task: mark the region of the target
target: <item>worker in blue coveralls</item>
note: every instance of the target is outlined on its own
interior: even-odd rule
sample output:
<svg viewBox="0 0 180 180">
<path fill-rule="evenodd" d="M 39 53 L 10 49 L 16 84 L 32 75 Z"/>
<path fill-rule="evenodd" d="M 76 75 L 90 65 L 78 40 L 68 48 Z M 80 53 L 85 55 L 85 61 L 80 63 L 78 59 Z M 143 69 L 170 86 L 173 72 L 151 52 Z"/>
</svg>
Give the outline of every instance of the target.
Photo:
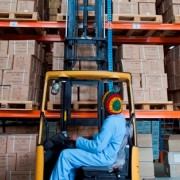
<svg viewBox="0 0 180 180">
<path fill-rule="evenodd" d="M 75 135 L 72 136 L 71 139 L 76 141 L 76 149 L 66 149 L 61 152 L 54 168 L 51 175 L 50 180 L 74 180 L 77 169 L 83 166 L 108 166 L 113 164 L 116 159 L 121 144 L 126 133 L 126 122 L 125 118 L 122 113 L 122 101 L 120 95 L 117 93 L 108 91 L 103 95 L 102 100 L 102 105 L 105 109 L 108 114 L 107 118 L 104 121 L 101 129 L 99 133 L 92 136 L 92 139 L 87 139 L 83 137 Z"/>
</svg>

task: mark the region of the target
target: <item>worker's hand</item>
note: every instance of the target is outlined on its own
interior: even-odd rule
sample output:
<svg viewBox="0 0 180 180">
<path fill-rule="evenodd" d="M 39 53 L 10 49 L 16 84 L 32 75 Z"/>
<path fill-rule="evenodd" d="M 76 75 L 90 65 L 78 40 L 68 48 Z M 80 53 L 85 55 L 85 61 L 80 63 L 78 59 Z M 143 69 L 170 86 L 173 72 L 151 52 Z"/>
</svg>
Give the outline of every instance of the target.
<svg viewBox="0 0 180 180">
<path fill-rule="evenodd" d="M 76 134 L 72 134 L 74 135 L 70 136 L 70 140 L 72 140 L 76 141 L 78 137 L 78 135 Z"/>
</svg>

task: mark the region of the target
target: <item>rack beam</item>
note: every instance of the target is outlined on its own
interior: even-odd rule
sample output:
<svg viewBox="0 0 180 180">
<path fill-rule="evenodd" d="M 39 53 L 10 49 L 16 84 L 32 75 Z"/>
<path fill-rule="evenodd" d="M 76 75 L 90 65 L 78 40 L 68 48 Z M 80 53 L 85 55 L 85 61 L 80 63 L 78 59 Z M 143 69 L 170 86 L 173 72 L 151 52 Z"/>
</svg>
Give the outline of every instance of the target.
<svg viewBox="0 0 180 180">
<path fill-rule="evenodd" d="M 142 119 L 146 118 L 147 119 L 180 119 L 180 111 L 152 111 L 154 110 L 148 111 L 138 111 L 137 109 L 136 114 L 136 118 Z M 40 118 L 40 110 L 34 110 L 30 111 L 22 110 L 24 111 L 12 110 L 0 110 L 0 117 L 3 118 L 31 118 L 29 119 L 36 118 Z M 72 112 L 72 118 L 97 118 L 97 113 L 94 111 L 76 111 Z M 60 118 L 60 114 L 59 111 L 45 111 L 45 114 L 47 118 L 51 118 L 53 119 Z M 129 113 L 127 110 L 122 112 L 125 116 L 127 118 L 129 117 Z"/>
</svg>

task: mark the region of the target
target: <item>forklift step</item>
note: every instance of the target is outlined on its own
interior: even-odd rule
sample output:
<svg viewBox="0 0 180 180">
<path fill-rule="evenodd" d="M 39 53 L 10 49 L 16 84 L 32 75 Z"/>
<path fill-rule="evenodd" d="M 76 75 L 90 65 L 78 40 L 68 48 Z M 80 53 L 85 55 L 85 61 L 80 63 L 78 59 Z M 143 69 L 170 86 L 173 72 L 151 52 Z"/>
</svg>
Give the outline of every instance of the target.
<svg viewBox="0 0 180 180">
<path fill-rule="evenodd" d="M 3 110 L 33 110 L 38 109 L 39 105 L 40 104 L 33 102 L 35 101 L 0 101 L 0 109 Z"/>
<path fill-rule="evenodd" d="M 137 15 L 121 14 L 113 14 L 113 22 L 140 22 L 144 23 L 142 22 L 157 23 L 162 23 L 162 15 Z"/>
<path fill-rule="evenodd" d="M 173 110 L 173 103 L 172 101 L 168 101 L 166 102 L 135 102 L 134 105 L 136 110 Z M 125 109 L 123 110 L 127 110 L 129 109 L 128 105 L 129 107 L 128 103 L 124 103 L 124 105 Z"/>
</svg>

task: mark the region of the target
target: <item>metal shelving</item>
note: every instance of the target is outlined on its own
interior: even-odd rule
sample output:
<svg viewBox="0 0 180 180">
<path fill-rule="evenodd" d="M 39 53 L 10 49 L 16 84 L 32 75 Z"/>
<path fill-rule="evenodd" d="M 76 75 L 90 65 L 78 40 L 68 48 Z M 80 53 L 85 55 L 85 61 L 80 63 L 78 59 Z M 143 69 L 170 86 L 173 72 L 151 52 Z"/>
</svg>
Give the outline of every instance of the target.
<svg viewBox="0 0 180 180">
<path fill-rule="evenodd" d="M 173 44 L 175 45 L 180 43 L 180 37 L 171 37 L 172 33 L 178 35 L 180 32 L 180 24 L 169 24 L 147 23 L 135 23 L 113 22 L 106 22 L 106 29 L 112 29 L 113 33 L 115 32 L 118 35 L 113 35 L 113 43 L 117 44 L 126 43 L 132 43 L 155 44 L 161 44 L 168 45 Z M 5 40 L 22 40 L 33 39 L 38 41 L 45 42 L 64 41 L 64 36 L 63 32 L 65 28 L 65 22 L 34 21 L 14 21 L 4 20 L 0 22 L 0 28 L 4 30 L 10 28 L 16 29 L 20 28 L 24 29 L 28 28 L 29 29 L 41 29 L 42 32 L 44 32 L 48 29 L 57 29 L 62 33 L 58 34 L 49 34 L 45 35 L 44 33 L 40 34 L 12 34 L 0 33 L 0 39 Z M 176 119 L 180 118 L 180 111 L 160 111 L 154 110 L 146 111 L 142 110 L 142 111 L 138 110 L 136 113 L 136 118 L 150 118 L 148 119 L 157 118 L 171 118 Z M 25 111 L 15 110 L 17 111 L 11 110 L 0 110 L 0 118 L 40 118 L 40 110 Z M 96 112 L 81 112 L 73 112 L 72 116 L 80 118 L 91 117 L 96 117 Z M 46 118 L 59 118 L 59 112 L 54 112 L 46 111 Z M 137 33 L 135 32 L 140 30 L 145 32 L 145 36 L 126 36 L 128 35 L 132 35 Z M 123 111 L 124 114 L 127 118 L 127 111 Z M 119 33 L 124 33 L 124 31 L 126 35 L 118 34 Z"/>
</svg>

